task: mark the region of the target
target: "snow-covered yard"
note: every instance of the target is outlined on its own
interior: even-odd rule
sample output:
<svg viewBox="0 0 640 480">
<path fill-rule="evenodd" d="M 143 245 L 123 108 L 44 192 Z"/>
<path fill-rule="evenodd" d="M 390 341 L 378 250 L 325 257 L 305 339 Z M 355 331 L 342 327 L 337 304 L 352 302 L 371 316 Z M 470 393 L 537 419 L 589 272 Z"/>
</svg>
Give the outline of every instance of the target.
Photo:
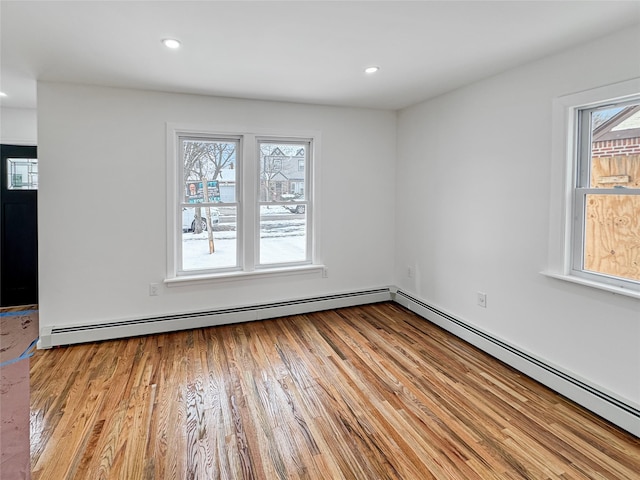
<svg viewBox="0 0 640 480">
<path fill-rule="evenodd" d="M 304 260 L 306 256 L 306 236 L 305 219 L 293 219 L 262 221 L 260 233 L 260 264 L 271 264 Z M 183 233 L 182 239 L 183 270 L 189 270 L 234 267 L 237 261 L 237 236 L 235 230 L 213 231 L 215 252 L 209 255 L 208 236 L 207 231 L 199 234 L 189 233 Z"/>
</svg>

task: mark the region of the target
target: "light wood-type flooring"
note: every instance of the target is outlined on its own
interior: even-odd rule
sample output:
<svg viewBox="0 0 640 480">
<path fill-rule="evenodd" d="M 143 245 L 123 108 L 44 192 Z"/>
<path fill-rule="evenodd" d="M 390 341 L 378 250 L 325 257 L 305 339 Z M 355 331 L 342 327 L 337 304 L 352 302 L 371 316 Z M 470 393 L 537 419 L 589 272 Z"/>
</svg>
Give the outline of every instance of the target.
<svg viewBox="0 0 640 480">
<path fill-rule="evenodd" d="M 31 360 L 31 458 L 33 479 L 114 479 L 125 480 L 148 479 L 415 479 L 640 479 L 640 439 L 610 424 L 396 304 L 384 303 L 255 322 L 74 346 L 37 352 Z"/>
</svg>

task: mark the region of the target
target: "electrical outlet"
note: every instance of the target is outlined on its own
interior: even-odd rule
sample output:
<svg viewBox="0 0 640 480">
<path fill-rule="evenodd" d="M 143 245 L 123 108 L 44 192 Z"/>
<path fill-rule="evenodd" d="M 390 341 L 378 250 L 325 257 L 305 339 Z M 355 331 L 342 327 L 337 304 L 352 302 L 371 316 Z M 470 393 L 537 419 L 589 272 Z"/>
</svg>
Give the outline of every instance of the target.
<svg viewBox="0 0 640 480">
<path fill-rule="evenodd" d="M 328 267 L 323 267 L 322 273 L 322 277 L 324 278 L 328 278 L 329 273 L 328 271 Z"/>
<path fill-rule="evenodd" d="M 156 283 L 153 283 L 149 284 L 149 295 L 152 296 L 156 296 L 160 295 L 160 284 Z"/>
<path fill-rule="evenodd" d="M 486 308 L 487 306 L 487 294 L 482 292 L 477 292 L 477 304 L 481 307 Z"/>
<path fill-rule="evenodd" d="M 413 268 L 410 266 L 408 266 L 407 269 L 407 274 L 408 278 L 413 278 Z"/>
</svg>

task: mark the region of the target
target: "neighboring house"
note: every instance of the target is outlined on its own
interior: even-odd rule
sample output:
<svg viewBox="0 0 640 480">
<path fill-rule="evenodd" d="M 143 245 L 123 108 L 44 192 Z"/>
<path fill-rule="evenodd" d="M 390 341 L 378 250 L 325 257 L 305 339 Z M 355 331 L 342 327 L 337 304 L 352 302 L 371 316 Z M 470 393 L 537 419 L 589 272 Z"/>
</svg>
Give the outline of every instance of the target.
<svg viewBox="0 0 640 480">
<path fill-rule="evenodd" d="M 615 185 L 640 188 L 640 105 L 633 105 L 622 110 L 595 128 L 593 133 L 592 156 L 593 161 L 592 184 L 593 188 Z"/>
<path fill-rule="evenodd" d="M 236 187 L 236 174 L 237 170 L 232 162 L 228 167 L 221 170 L 218 177 L 220 192 L 220 196 L 221 202 L 232 203 L 236 201 L 235 195 Z"/>
<path fill-rule="evenodd" d="M 277 202 L 288 201 L 294 198 L 299 198 L 304 196 L 304 150 L 300 149 L 294 152 L 285 153 L 277 147 L 267 155 L 263 155 L 262 160 L 261 199 L 263 201 L 273 201 Z"/>
<path fill-rule="evenodd" d="M 263 155 L 263 163 L 261 171 L 261 201 L 286 202 L 298 199 L 303 199 L 305 193 L 304 162 L 305 154 L 302 148 L 287 155 L 281 149 L 277 147 L 267 155 Z M 233 164 L 221 170 L 217 179 L 220 191 L 220 198 L 222 202 L 235 202 L 236 170 Z"/>
</svg>

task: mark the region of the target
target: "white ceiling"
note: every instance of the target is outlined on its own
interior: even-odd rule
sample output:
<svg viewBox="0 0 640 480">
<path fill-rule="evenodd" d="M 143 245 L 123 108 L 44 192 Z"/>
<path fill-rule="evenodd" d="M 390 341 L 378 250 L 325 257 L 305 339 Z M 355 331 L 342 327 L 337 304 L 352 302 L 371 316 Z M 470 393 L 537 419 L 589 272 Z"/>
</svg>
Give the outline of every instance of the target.
<svg viewBox="0 0 640 480">
<path fill-rule="evenodd" d="M 42 1 L 0 1 L 0 90 L 9 96 L 0 99 L 0 106 L 36 108 L 36 80 L 67 82 L 258 99 L 390 109 L 401 108 L 519 65 L 640 22 L 640 1 L 282 1 Z M 164 37 L 176 37 L 183 43 L 179 51 L 169 51 L 160 43 Z M 640 45 L 622 45 L 629 50 L 631 61 L 640 61 Z M 382 69 L 375 75 L 364 75 L 364 67 L 378 64 Z"/>
</svg>

